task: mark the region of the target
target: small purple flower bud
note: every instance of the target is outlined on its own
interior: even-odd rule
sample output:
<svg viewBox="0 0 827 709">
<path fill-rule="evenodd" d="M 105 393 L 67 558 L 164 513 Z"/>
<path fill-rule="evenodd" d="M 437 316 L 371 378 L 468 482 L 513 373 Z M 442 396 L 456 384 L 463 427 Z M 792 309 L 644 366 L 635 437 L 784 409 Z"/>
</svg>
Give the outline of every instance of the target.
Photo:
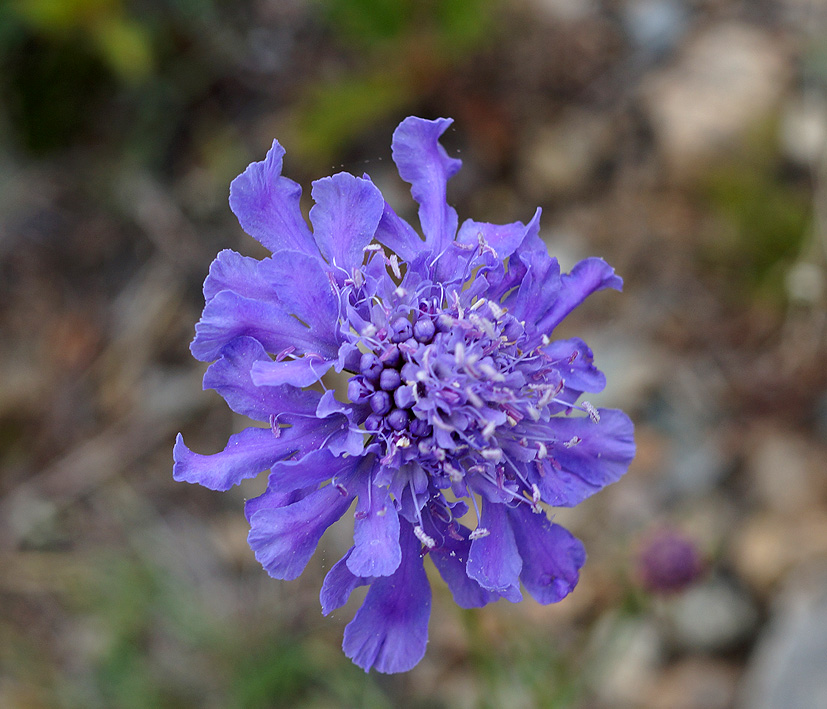
<svg viewBox="0 0 827 709">
<path fill-rule="evenodd" d="M 370 398 L 370 405 L 373 412 L 378 415 L 382 415 L 387 414 L 391 407 L 391 402 L 390 395 L 385 391 L 376 391 Z"/>
<path fill-rule="evenodd" d="M 409 408 L 415 401 L 413 389 L 413 385 L 404 385 L 406 386 L 401 386 L 394 391 L 394 401 L 399 408 Z"/>
<path fill-rule="evenodd" d="M 377 414 L 373 413 L 368 416 L 364 422 L 364 426 L 367 431 L 377 431 L 381 428 L 383 417 Z"/>
<path fill-rule="evenodd" d="M 436 330 L 439 332 L 449 332 L 456 322 L 449 316 L 443 313 L 437 317 L 436 326 Z"/>
<path fill-rule="evenodd" d="M 410 338 L 412 334 L 412 326 L 409 320 L 404 317 L 398 317 L 391 325 L 391 340 L 397 343 L 402 342 Z"/>
<path fill-rule="evenodd" d="M 362 354 L 360 361 L 360 373 L 368 379 L 374 381 L 378 379 L 384 368 L 383 364 L 375 354 L 369 352 Z"/>
<path fill-rule="evenodd" d="M 373 387 L 361 376 L 354 376 L 349 379 L 347 391 L 348 399 L 354 403 L 361 403 L 367 399 L 374 391 Z"/>
<path fill-rule="evenodd" d="M 427 318 L 421 318 L 413 325 L 413 336 L 418 342 L 425 343 L 430 343 L 436 333 L 436 327 L 433 322 L 433 321 Z"/>
<path fill-rule="evenodd" d="M 401 367 L 401 372 L 402 378 L 406 381 L 416 381 L 417 374 L 420 370 L 420 366 L 413 362 L 407 362 Z"/>
<path fill-rule="evenodd" d="M 428 436 L 432 433 L 432 428 L 425 420 L 419 419 L 414 419 L 411 423 L 409 429 L 412 435 L 422 437 Z"/>
<path fill-rule="evenodd" d="M 403 409 L 394 409 L 387 417 L 387 422 L 390 427 L 395 430 L 398 431 L 404 430 L 408 425 L 410 418 L 408 412 Z"/>
<path fill-rule="evenodd" d="M 386 391 L 392 391 L 398 388 L 401 382 L 401 377 L 399 371 L 392 369 L 384 369 L 380 375 L 380 388 Z"/>
<path fill-rule="evenodd" d="M 379 358 L 385 367 L 396 367 L 401 360 L 401 354 L 397 345 L 391 345 Z"/>
<path fill-rule="evenodd" d="M 692 584 L 703 572 L 704 566 L 701 556 L 695 544 L 690 539 L 671 529 L 661 529 L 653 534 L 641 550 L 638 559 L 637 569 L 641 585 L 648 591 L 653 593 L 668 594 L 682 591 Z"/>
</svg>

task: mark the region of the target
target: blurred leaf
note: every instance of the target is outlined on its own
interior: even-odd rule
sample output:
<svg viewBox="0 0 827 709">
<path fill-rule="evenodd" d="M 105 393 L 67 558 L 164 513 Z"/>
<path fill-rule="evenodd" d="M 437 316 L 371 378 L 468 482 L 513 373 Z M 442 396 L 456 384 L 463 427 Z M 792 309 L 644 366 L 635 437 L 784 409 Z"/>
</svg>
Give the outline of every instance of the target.
<svg viewBox="0 0 827 709">
<path fill-rule="evenodd" d="M 357 45 L 372 46 L 396 39 L 405 32 L 414 16 L 415 3 L 411 0 L 324 0 L 321 4 L 331 26 L 336 29 L 337 35 Z"/>
<path fill-rule="evenodd" d="M 126 81 L 133 82 L 146 78 L 153 70 L 153 59 L 148 32 L 140 25 L 127 19 L 109 18 L 95 25 L 93 33 L 102 55 L 114 73 Z"/>
<path fill-rule="evenodd" d="M 113 10 L 120 11 L 120 0 L 12 0 L 12 8 L 34 28 L 46 32 L 64 32 L 69 29 L 86 26 L 97 21 L 102 16 L 110 15 Z"/>
<path fill-rule="evenodd" d="M 319 161 L 327 161 L 351 140 L 366 130 L 371 124 L 401 108 L 412 99 L 412 90 L 404 76 L 394 76 L 389 71 L 365 77 L 346 77 L 340 80 L 316 85 L 308 94 L 304 102 L 298 106 L 293 115 L 296 151 L 303 157 Z"/>
</svg>

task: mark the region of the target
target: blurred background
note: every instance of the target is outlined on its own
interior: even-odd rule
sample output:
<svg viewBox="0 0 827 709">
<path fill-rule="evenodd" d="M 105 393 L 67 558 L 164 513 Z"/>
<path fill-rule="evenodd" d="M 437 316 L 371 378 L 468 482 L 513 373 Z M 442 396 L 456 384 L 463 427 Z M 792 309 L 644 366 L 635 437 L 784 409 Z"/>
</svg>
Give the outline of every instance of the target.
<svg viewBox="0 0 827 709">
<path fill-rule="evenodd" d="M 813 0 L 7 0 L 0 4 L 0 708 L 212 708 L 325 707 L 757 709 L 827 707 L 827 310 L 827 4 Z M 527 222 L 538 204 L 544 208 L 542 235 L 566 269 L 586 255 L 604 256 L 626 280 L 625 293 L 600 292 L 568 320 L 560 336 L 583 336 L 610 384 L 594 403 L 627 409 L 637 424 L 638 456 L 626 478 L 574 510 L 558 510 L 556 518 L 584 539 L 590 557 L 575 593 L 557 606 L 499 604 L 463 612 L 437 578 L 428 652 L 418 668 L 401 677 L 362 673 L 340 651 L 341 633 L 360 600 L 323 619 L 317 602 L 322 576 L 347 547 L 347 528 L 329 533 L 301 580 L 280 583 L 267 577 L 247 547 L 242 502 L 262 489 L 260 480 L 223 495 L 172 481 L 172 444 L 179 429 L 194 450 L 214 453 L 243 425 L 213 392 L 201 392 L 203 368 L 186 349 L 203 304 L 200 288 L 212 258 L 223 247 L 262 257 L 266 252 L 241 231 L 227 205 L 228 183 L 277 138 L 287 147 L 285 173 L 309 190 L 310 181 L 339 170 L 370 173 L 397 211 L 415 220 L 413 204 L 390 159 L 391 130 L 406 114 L 457 119 L 443 141 L 465 164 L 448 189 L 462 219 Z"/>
</svg>

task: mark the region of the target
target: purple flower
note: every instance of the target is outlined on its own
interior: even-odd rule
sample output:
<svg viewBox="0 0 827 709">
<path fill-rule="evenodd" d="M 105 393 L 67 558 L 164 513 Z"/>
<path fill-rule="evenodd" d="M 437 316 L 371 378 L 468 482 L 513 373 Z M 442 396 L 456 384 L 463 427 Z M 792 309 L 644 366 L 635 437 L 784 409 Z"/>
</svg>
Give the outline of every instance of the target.
<svg viewBox="0 0 827 709">
<path fill-rule="evenodd" d="M 662 528 L 651 534 L 639 552 L 637 563 L 637 573 L 641 586 L 651 593 L 667 595 L 683 591 L 695 582 L 705 570 L 705 564 L 695 543 L 678 531 L 668 528 Z"/>
<path fill-rule="evenodd" d="M 222 491 L 269 468 L 267 492 L 246 503 L 250 546 L 271 577 L 291 580 L 301 574 L 325 530 L 355 505 L 353 547 L 331 568 L 320 591 L 325 615 L 342 606 L 356 587 L 369 586 L 364 603 L 344 632 L 344 652 L 360 667 L 389 673 L 410 670 L 424 656 L 432 595 L 423 562 L 429 555 L 460 607 L 479 607 L 502 597 L 519 602 L 522 587 L 541 604 L 559 601 L 575 587 L 586 554 L 580 541 L 547 517 L 543 504 L 572 507 L 624 474 L 634 454 L 633 425 L 623 412 L 578 402 L 582 393 L 602 391 L 605 381 L 583 340 L 551 338 L 555 327 L 591 293 L 623 283 L 603 260 L 590 257 L 563 275 L 538 235 L 540 209 L 529 222 L 498 225 L 467 220 L 460 227 L 455 210 L 446 203 L 446 183 L 461 167 L 438 142 L 451 121 L 409 117 L 393 133 L 393 157 L 402 178 L 411 184 L 424 239 L 387 204 L 369 178 L 340 173 L 313 183 L 312 233 L 300 212 L 300 186 L 281 175 L 284 150 L 276 141 L 263 162 L 254 163 L 231 184 L 230 203 L 243 228 L 274 254 L 260 261 L 228 250 L 219 253 L 204 284 L 206 304 L 190 349 L 197 359 L 211 362 L 203 386 L 218 391 L 234 411 L 269 424 L 233 434 L 223 452 L 203 456 L 188 449 L 179 435 L 174 451 L 174 478 Z M 320 381 L 330 369 L 351 375 L 342 402 Z"/>
</svg>

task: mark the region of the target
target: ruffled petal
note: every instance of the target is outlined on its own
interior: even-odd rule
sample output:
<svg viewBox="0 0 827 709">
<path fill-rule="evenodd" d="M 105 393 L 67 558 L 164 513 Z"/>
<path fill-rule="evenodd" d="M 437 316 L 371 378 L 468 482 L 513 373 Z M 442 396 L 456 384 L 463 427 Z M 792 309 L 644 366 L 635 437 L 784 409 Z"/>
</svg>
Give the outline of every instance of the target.
<svg viewBox="0 0 827 709">
<path fill-rule="evenodd" d="M 565 340 L 557 340 L 543 348 L 543 352 L 556 363 L 555 367 L 564 381 L 564 386 L 568 389 L 578 392 L 600 392 L 605 388 L 606 382 L 604 374 L 594 366 L 592 350 L 578 337 Z"/>
<path fill-rule="evenodd" d="M 320 380 L 325 373 L 334 365 L 335 361 L 326 361 L 317 356 L 310 355 L 302 358 L 284 361 L 260 360 L 253 365 L 250 373 L 253 384 L 259 387 L 270 387 L 289 384 L 295 387 L 306 387 Z"/>
<path fill-rule="evenodd" d="M 384 208 L 384 199 L 378 189 L 369 181 L 344 172 L 313 182 L 312 196 L 316 203 L 309 213 L 314 229 L 314 238 L 322 254 L 331 265 L 343 269 L 349 275 L 353 269 L 361 267 L 364 256 L 364 249 L 372 240 Z"/>
<path fill-rule="evenodd" d="M 423 241 L 410 224 L 397 215 L 389 205 L 385 202 L 383 213 L 377 228 L 375 235 L 376 240 L 393 251 L 403 262 L 412 262 L 422 251 L 425 245 Z"/>
<path fill-rule="evenodd" d="M 196 454 L 186 446 L 179 432 L 173 452 L 174 463 L 173 476 L 176 481 L 198 483 L 210 489 L 224 491 L 246 479 L 256 476 L 292 452 L 295 446 L 289 435 L 275 436 L 270 428 L 248 428 L 231 436 L 224 451 L 211 455 Z"/>
<path fill-rule="evenodd" d="M 484 588 L 475 580 L 469 577 L 466 568 L 471 542 L 468 538 L 469 530 L 463 526 L 457 524 L 454 533 L 461 538 L 457 539 L 448 532 L 444 533 L 444 539 L 441 544 L 430 551 L 429 555 L 440 574 L 448 586 L 457 605 L 463 608 L 470 608 L 481 607 L 500 598 L 500 594 Z"/>
<path fill-rule="evenodd" d="M 517 320 L 533 325 L 554 308 L 559 296 L 561 279 L 559 265 L 556 259 L 543 252 L 523 252 L 519 257 L 525 267 L 525 272 L 518 288 L 504 299 L 503 303 Z"/>
<path fill-rule="evenodd" d="M 597 423 L 586 417 L 556 417 L 551 419 L 550 425 L 557 439 L 548 449 L 548 456 L 538 463 L 539 473 L 528 468 L 531 478 L 536 481 L 544 501 L 555 506 L 569 507 L 578 504 L 607 485 L 616 481 L 626 472 L 635 453 L 634 428 L 632 421 L 621 410 L 607 409 L 598 409 L 600 419 Z"/>
<path fill-rule="evenodd" d="M 347 562 L 353 551 L 352 547 L 330 570 L 325 577 L 320 593 L 320 599 L 323 615 L 327 615 L 345 604 L 353 591 L 358 587 L 369 584 L 372 579 L 356 576 L 349 570 Z"/>
<path fill-rule="evenodd" d="M 244 512 L 247 522 L 250 523 L 253 515 L 260 509 L 283 507 L 297 502 L 316 490 L 318 486 L 315 485 L 311 487 L 299 489 L 286 492 L 269 488 L 259 496 L 246 500 L 244 504 Z"/>
<path fill-rule="evenodd" d="M 527 504 L 521 504 L 507 511 L 523 564 L 520 578 L 529 594 L 541 604 L 557 603 L 573 590 L 579 579 L 579 571 L 586 559 L 586 553 L 582 543 L 562 526 L 551 523 L 544 513 L 535 514 Z"/>
<path fill-rule="evenodd" d="M 389 576 L 397 569 L 401 560 L 401 550 L 399 540 L 400 523 L 396 509 L 386 487 L 377 487 L 370 478 L 360 491 L 355 515 L 354 532 L 354 548 L 347 562 L 348 567 L 353 574 L 363 577 Z"/>
<path fill-rule="evenodd" d="M 268 480 L 268 489 L 278 490 L 284 492 L 318 485 L 331 479 L 347 495 L 353 497 L 355 493 L 348 490 L 344 483 L 339 484 L 340 479 L 347 482 L 351 473 L 355 470 L 361 459 L 355 456 L 348 456 L 336 457 L 327 449 L 311 451 L 298 460 L 288 460 L 279 462 L 273 465 Z"/>
<path fill-rule="evenodd" d="M 197 454 L 186 447 L 179 433 L 173 453 L 175 462 L 173 472 L 174 480 L 197 483 L 214 490 L 226 490 L 245 479 L 254 477 L 264 470 L 272 468 L 277 462 L 293 457 L 300 459 L 309 452 L 318 450 L 325 446 L 330 450 L 332 442 L 347 438 L 349 426 L 345 416 L 337 415 L 324 419 L 319 419 L 303 416 L 291 416 L 286 414 L 283 418 L 292 425 L 278 428 L 249 428 L 231 436 L 224 451 L 210 455 Z"/>
<path fill-rule="evenodd" d="M 224 347 L 238 337 L 249 336 L 259 341 L 268 352 L 277 353 L 292 347 L 303 353 L 316 353 L 327 359 L 335 359 L 337 350 L 336 342 L 332 329 L 322 337 L 275 302 L 249 299 L 230 291 L 221 291 L 205 307 L 201 318 L 196 326 L 196 335 L 190 347 L 193 356 L 202 361 L 213 361 L 220 356 Z"/>
<path fill-rule="evenodd" d="M 600 258 L 587 258 L 575 265 L 571 272 L 562 276 L 558 295 L 553 307 L 536 322 L 538 332 L 549 333 L 573 310 L 594 292 L 608 288 L 622 290 L 622 279 L 616 275 L 613 268 Z"/>
<path fill-rule="evenodd" d="M 381 577 L 373 581 L 362 606 L 345 629 L 343 647 L 345 654 L 366 672 L 373 668 L 383 673 L 403 672 L 411 669 L 419 662 L 425 653 L 431 604 L 431 590 L 423 565 L 420 543 L 414 535 L 410 524 L 403 521 L 400 530 L 400 542 L 402 550 L 402 560 L 397 570 L 390 576 Z"/>
<path fill-rule="evenodd" d="M 450 282 L 470 273 L 473 269 L 489 260 L 493 263 L 499 262 L 511 255 L 524 238 L 527 227 L 520 222 L 502 225 L 478 222 L 469 219 L 462 223 L 455 240 L 437 262 L 436 279 L 445 282 Z"/>
<path fill-rule="evenodd" d="M 458 220 L 456 211 L 446 203 L 446 182 L 461 168 L 461 160 L 450 158 L 438 139 L 453 121 L 448 119 L 427 120 L 415 117 L 407 117 L 394 131 L 392 145 L 392 155 L 402 179 L 411 184 L 411 192 L 414 199 L 420 206 L 419 216 L 427 247 L 431 252 L 440 253 L 451 243 L 456 233 Z"/>
<path fill-rule="evenodd" d="M 293 386 L 263 387 L 256 386 L 251 379 L 251 370 L 256 362 L 272 362 L 260 342 L 250 337 L 242 336 L 233 340 L 222 349 L 222 356 L 208 368 L 203 380 L 203 389 L 214 389 L 222 396 L 233 411 L 259 421 L 269 421 L 272 416 L 285 414 L 313 415 L 318 405 L 320 394 L 314 391 L 301 391 Z"/>
<path fill-rule="evenodd" d="M 343 494 L 340 488 L 334 485 L 328 485 L 285 507 L 260 509 L 251 516 L 251 529 L 247 540 L 256 557 L 272 578 L 288 580 L 298 577 L 307 565 L 326 529 L 343 515 L 352 502 L 352 495 Z"/>
<path fill-rule="evenodd" d="M 208 275 L 203 286 L 205 301 L 209 302 L 215 295 L 223 290 L 230 290 L 250 299 L 269 299 L 275 296 L 272 285 L 263 273 L 261 268 L 262 260 L 244 256 L 232 250 L 226 249 L 220 252 L 211 264 Z"/>
<path fill-rule="evenodd" d="M 230 206 L 245 231 L 274 253 L 287 249 L 299 251 L 318 258 L 319 252 L 310 230 L 304 220 L 300 207 L 301 187 L 281 174 L 285 151 L 275 139 L 264 161 L 253 163 L 230 184 Z"/>
<path fill-rule="evenodd" d="M 485 589 L 500 592 L 504 592 L 515 586 L 519 588 L 519 576 L 522 564 L 511 527 L 508 523 L 505 504 L 490 502 L 483 498 L 480 526 L 488 531 L 487 535 L 472 540 L 468 556 L 467 569 L 468 576 L 474 579 Z"/>
</svg>

